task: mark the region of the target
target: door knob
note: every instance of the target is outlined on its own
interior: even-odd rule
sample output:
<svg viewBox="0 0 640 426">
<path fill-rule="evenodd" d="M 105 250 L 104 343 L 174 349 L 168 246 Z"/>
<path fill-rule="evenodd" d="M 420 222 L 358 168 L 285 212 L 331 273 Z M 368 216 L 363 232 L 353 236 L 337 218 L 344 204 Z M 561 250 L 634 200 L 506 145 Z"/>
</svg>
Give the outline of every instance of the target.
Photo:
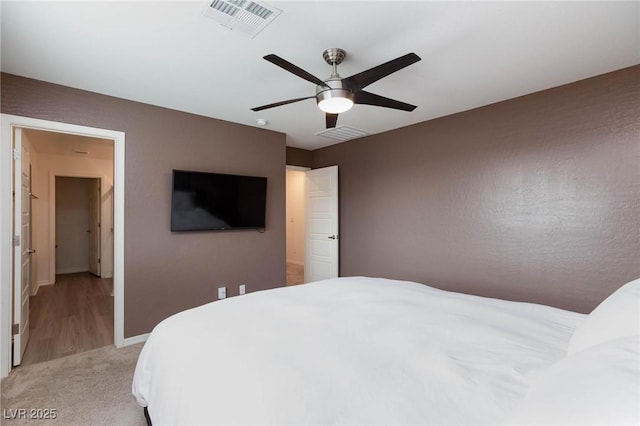
<svg viewBox="0 0 640 426">
<path fill-rule="evenodd" d="M 335 240 L 338 239 L 338 236 L 336 235 L 332 235 L 327 237 L 330 239 L 331 239 Z"/>
<path fill-rule="evenodd" d="M 29 249 L 28 248 L 27 253 L 30 254 L 36 253 L 36 250 L 34 249 Z"/>
</svg>

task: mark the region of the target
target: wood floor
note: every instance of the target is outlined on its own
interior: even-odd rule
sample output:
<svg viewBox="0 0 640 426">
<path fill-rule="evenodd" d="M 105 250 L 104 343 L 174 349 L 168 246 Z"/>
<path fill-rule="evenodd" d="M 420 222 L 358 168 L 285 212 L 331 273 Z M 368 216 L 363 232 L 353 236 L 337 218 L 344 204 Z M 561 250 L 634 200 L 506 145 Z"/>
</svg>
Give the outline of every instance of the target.
<svg viewBox="0 0 640 426">
<path fill-rule="evenodd" d="M 287 286 L 300 284 L 304 283 L 304 266 L 295 264 L 293 263 L 287 262 L 286 269 Z"/>
<path fill-rule="evenodd" d="M 30 297 L 30 338 L 21 365 L 29 365 L 113 344 L 114 340 L 114 303 L 112 293 L 112 279 L 102 279 L 87 273 L 57 275 L 55 284 L 40 287 L 36 296 Z"/>
</svg>

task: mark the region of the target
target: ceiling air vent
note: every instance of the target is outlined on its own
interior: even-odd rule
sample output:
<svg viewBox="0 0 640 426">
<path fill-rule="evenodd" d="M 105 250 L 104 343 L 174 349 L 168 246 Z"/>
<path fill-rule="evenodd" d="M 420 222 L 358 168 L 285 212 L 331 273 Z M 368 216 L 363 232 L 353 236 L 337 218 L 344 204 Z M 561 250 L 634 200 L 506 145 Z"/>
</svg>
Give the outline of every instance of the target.
<svg viewBox="0 0 640 426">
<path fill-rule="evenodd" d="M 341 125 L 333 128 L 326 129 L 326 130 L 315 133 L 315 135 L 320 136 L 326 137 L 334 139 L 341 141 L 345 141 L 362 137 L 369 135 L 370 133 L 356 128 L 345 125 Z"/>
<path fill-rule="evenodd" d="M 203 12 L 204 15 L 213 19 L 229 29 L 243 33 L 253 38 L 276 18 L 282 11 L 261 1 L 251 0 L 215 0 L 208 5 Z"/>
</svg>

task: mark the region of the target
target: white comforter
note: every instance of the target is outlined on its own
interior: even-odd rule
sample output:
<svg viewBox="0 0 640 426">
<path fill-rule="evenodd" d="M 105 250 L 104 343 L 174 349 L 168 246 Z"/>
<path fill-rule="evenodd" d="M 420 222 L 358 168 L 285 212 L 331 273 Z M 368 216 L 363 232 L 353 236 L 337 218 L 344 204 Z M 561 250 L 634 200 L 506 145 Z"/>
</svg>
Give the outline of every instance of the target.
<svg viewBox="0 0 640 426">
<path fill-rule="evenodd" d="M 325 425 L 335 424 L 387 424 L 454 425 L 499 424 L 526 392 L 530 375 L 564 357 L 570 336 L 584 315 L 540 305 L 503 301 L 437 290 L 418 283 L 358 277 L 352 277 L 253 293 L 212 303 L 174 315 L 156 326 L 141 352 L 135 373 L 132 391 L 140 405 L 147 406 L 154 425 L 223 424 Z"/>
</svg>

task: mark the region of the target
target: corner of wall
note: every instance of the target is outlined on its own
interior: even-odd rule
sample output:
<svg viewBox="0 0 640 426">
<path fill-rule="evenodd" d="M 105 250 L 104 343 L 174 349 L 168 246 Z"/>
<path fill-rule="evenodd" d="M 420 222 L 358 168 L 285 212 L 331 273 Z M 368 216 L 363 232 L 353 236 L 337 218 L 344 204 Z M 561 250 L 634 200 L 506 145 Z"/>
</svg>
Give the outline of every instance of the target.
<svg viewBox="0 0 640 426">
<path fill-rule="evenodd" d="M 286 165 L 305 167 L 312 167 L 313 160 L 312 151 L 304 149 L 291 147 L 286 146 Z"/>
</svg>

